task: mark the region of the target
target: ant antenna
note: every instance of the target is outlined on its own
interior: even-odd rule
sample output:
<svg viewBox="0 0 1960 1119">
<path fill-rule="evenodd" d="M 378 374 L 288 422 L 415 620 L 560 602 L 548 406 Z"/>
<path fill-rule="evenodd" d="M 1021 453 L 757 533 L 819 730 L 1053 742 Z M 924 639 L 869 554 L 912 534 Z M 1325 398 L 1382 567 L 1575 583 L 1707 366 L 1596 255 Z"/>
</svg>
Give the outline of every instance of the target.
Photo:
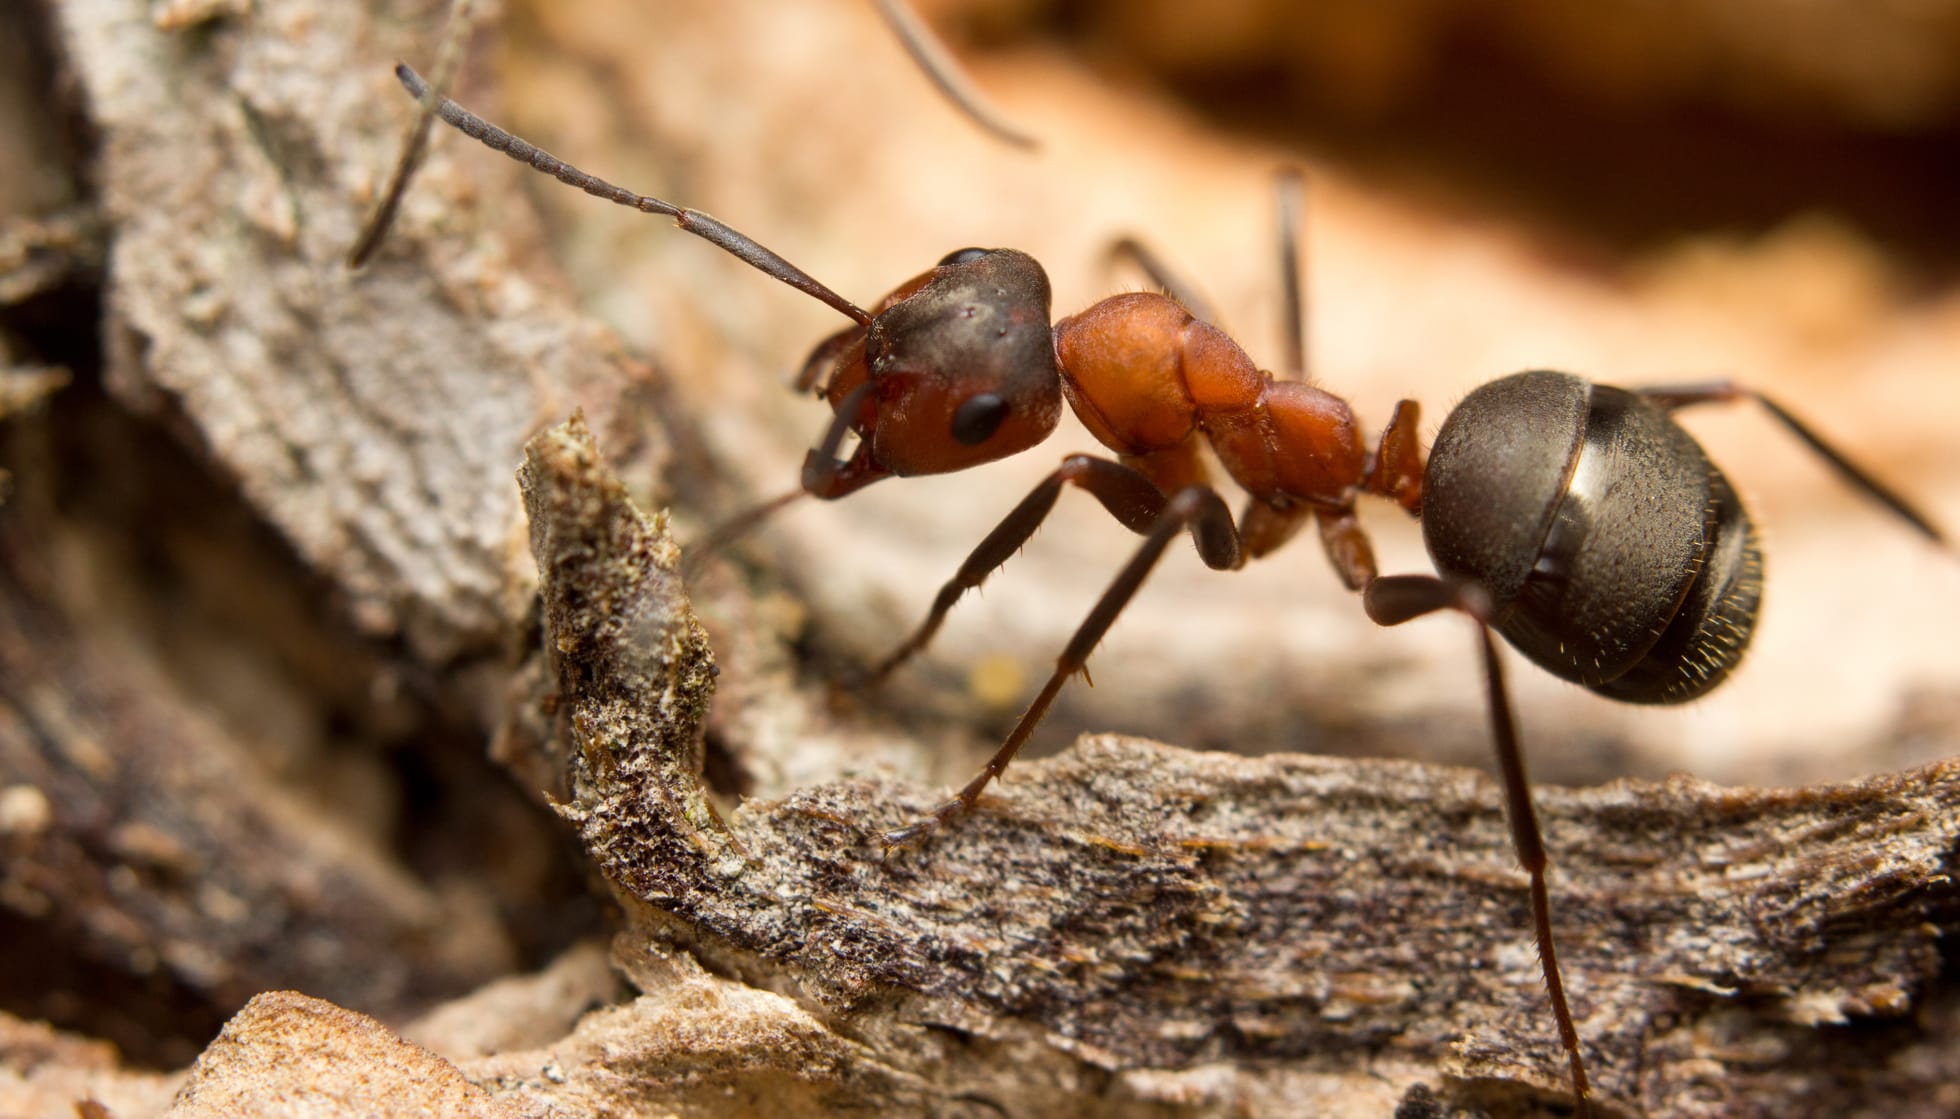
<svg viewBox="0 0 1960 1119">
<path fill-rule="evenodd" d="M 348 256 L 348 268 L 361 269 L 379 246 L 392 224 L 409 181 L 423 159 L 436 114 L 437 103 L 447 93 L 459 63 L 473 13 L 474 0 L 454 0 L 429 83 L 436 96 L 421 96 L 421 107 L 404 136 L 399 157 L 384 192 L 371 212 Z"/>
<path fill-rule="evenodd" d="M 394 74 L 416 100 L 435 102 L 435 116 L 477 142 L 593 196 L 645 214 L 661 214 L 686 231 L 765 273 L 863 325 L 870 325 L 870 313 L 816 281 L 813 276 L 712 216 L 623 188 L 577 168 L 467 110 L 449 98 L 435 95 L 421 76 L 404 65 L 395 65 Z"/>
<path fill-rule="evenodd" d="M 1031 150 L 1039 147 L 1039 141 L 1032 135 L 1011 124 L 966 81 L 957 64 L 917 14 L 899 0 L 874 0 L 874 5 L 915 62 L 948 100 L 984 131 L 1013 146 Z"/>
<path fill-rule="evenodd" d="M 481 118 L 451 100 L 436 94 L 413 68 L 398 63 L 395 73 L 405 88 L 446 123 L 488 147 L 596 197 L 643 212 L 670 216 L 678 227 L 713 244 L 769 276 L 822 302 L 864 326 L 871 324 L 872 316 L 761 244 L 703 212 L 674 205 L 663 200 L 629 191 L 582 171 Z"/>
<path fill-rule="evenodd" d="M 425 155 L 432 126 L 454 78 L 474 15 L 475 0 L 453 0 L 432 73 L 423 93 L 416 94 L 423 105 L 404 135 L 395 168 L 348 255 L 348 268 L 359 269 L 372 257 L 391 227 L 407 187 Z M 945 97 L 980 128 L 1006 143 L 1029 150 L 1040 145 L 1032 135 L 1012 125 L 965 80 L 957 64 L 927 26 L 902 0 L 874 0 L 874 5 L 907 53 Z M 843 311 L 832 299 L 786 278 L 722 241 L 715 241 L 757 267 Z M 689 231 L 716 240 L 693 228 Z"/>
</svg>

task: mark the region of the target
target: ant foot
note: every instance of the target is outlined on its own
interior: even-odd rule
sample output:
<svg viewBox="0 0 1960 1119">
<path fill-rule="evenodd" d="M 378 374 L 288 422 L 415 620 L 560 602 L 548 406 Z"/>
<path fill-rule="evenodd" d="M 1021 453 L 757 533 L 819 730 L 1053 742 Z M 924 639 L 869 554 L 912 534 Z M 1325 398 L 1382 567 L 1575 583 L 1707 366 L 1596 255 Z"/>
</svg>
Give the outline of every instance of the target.
<svg viewBox="0 0 1960 1119">
<path fill-rule="evenodd" d="M 854 668 L 836 674 L 829 682 L 829 688 L 834 694 L 845 695 L 854 695 L 877 689 L 884 681 L 887 674 L 874 669 Z"/>
<path fill-rule="evenodd" d="M 916 845 L 955 817 L 971 810 L 972 805 L 963 798 L 955 797 L 932 811 L 905 826 L 887 831 L 883 836 L 885 854 L 889 855 L 895 851 Z"/>
<path fill-rule="evenodd" d="M 856 670 L 845 677 L 845 682 L 856 691 L 870 691 L 882 687 L 913 654 L 913 650 L 905 650 L 884 658 L 874 665 Z"/>
<path fill-rule="evenodd" d="M 885 657 L 870 665 L 859 663 L 842 668 L 829 675 L 828 689 L 834 697 L 863 695 L 882 687 L 906 658 L 894 655 Z"/>
</svg>

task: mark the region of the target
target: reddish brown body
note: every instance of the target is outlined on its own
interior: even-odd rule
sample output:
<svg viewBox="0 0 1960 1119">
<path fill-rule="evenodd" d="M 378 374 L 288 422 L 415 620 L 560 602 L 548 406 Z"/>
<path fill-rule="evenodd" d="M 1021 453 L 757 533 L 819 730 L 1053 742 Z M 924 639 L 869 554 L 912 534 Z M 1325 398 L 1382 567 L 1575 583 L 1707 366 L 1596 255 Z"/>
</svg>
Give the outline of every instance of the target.
<svg viewBox="0 0 1960 1119">
<path fill-rule="evenodd" d="M 864 326 L 847 328 L 818 345 L 802 375 L 806 387 L 819 385 L 841 423 L 861 440 L 850 460 L 813 460 L 804 488 L 818 497 L 835 498 L 885 476 L 949 472 L 1022 451 L 1045 438 L 1055 425 L 1057 390 L 1091 433 L 1166 500 L 1187 488 L 1210 486 L 1200 447 L 1208 441 L 1226 471 L 1251 500 L 1226 567 L 1269 552 L 1285 542 L 1309 515 L 1318 519 L 1330 557 L 1348 585 L 1359 590 L 1374 576 L 1373 556 L 1353 517 L 1354 501 L 1364 491 L 1389 496 L 1413 513 L 1418 509 L 1423 461 L 1414 433 L 1416 405 L 1405 401 L 1372 456 L 1346 401 L 1302 381 L 1278 379 L 1259 368 L 1236 342 L 1162 293 L 1116 295 L 1054 325 L 1051 353 L 1037 356 L 1029 337 L 1037 322 L 1047 331 L 1048 284 L 1033 260 L 1013 250 L 963 250 L 888 294 Z M 985 440 L 950 438 L 961 402 L 983 397 L 1001 400 L 1001 419 Z M 1064 479 L 1121 505 L 1113 475 L 1077 472 Z M 929 328 L 931 344 L 913 340 Z"/>
<path fill-rule="evenodd" d="M 1234 481 L 1254 499 L 1275 506 L 1338 507 L 1349 503 L 1363 480 L 1368 455 L 1349 406 L 1339 398 L 1301 382 L 1279 382 L 1258 368 L 1239 345 L 1214 326 L 1198 320 L 1173 299 L 1153 292 L 1114 296 L 1055 324 L 1055 346 L 1066 398 L 1093 435 L 1170 492 L 1204 480 L 1195 454 L 1201 438 L 1209 439 Z"/>
</svg>

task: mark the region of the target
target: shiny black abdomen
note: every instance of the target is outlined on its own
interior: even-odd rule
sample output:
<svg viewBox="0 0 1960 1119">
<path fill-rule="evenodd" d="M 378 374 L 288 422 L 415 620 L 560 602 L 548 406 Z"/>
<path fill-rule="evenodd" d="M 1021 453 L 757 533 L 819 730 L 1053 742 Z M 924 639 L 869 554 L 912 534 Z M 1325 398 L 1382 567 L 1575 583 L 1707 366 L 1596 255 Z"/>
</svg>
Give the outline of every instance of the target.
<svg viewBox="0 0 1960 1119">
<path fill-rule="evenodd" d="M 1712 688 L 1740 661 L 1753 628 L 1762 586 L 1762 558 L 1754 527 L 1723 474 L 1667 412 L 1634 393 L 1557 372 L 1533 371 L 1494 381 L 1475 390 L 1447 418 L 1431 451 L 1425 477 L 1422 515 L 1427 548 L 1442 575 L 1484 585 L 1494 604 L 1494 628 L 1525 655 L 1552 673 L 1624 702 L 1683 702 Z"/>
</svg>

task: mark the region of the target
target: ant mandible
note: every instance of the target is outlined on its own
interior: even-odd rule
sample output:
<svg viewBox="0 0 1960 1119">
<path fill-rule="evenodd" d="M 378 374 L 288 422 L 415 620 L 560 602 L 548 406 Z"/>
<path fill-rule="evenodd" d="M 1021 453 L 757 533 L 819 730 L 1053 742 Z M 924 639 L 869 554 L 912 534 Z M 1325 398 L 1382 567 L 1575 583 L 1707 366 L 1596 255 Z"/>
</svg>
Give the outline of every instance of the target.
<svg viewBox="0 0 1960 1119">
<path fill-rule="evenodd" d="M 837 500 L 883 478 L 959 471 L 1033 448 L 1056 428 L 1064 401 L 1116 458 L 1071 454 L 1002 520 L 943 587 L 919 628 L 870 673 L 877 680 L 923 649 L 955 603 L 1016 553 L 1048 515 L 1064 486 L 1078 486 L 1144 540 L 1076 630 L 1043 688 L 980 774 L 930 815 L 884 835 L 889 847 L 911 843 L 973 806 L 1028 739 L 1067 680 L 1078 672 L 1174 538 L 1189 530 L 1206 565 L 1228 571 L 1276 549 L 1312 519 L 1334 570 L 1383 627 L 1449 609 L 1474 619 L 1513 847 L 1528 876 L 1535 940 L 1578 1112 L 1588 1114 L 1591 1091 L 1557 956 L 1547 884 L 1547 857 L 1492 630 L 1550 673 L 1623 703 L 1678 704 L 1715 688 L 1740 661 L 1754 627 L 1762 586 L 1762 552 L 1755 528 L 1727 480 L 1671 413 L 1689 405 L 1753 400 L 1860 491 L 1945 548 L 1934 524 L 1764 394 L 1726 381 L 1630 391 L 1547 370 L 1519 373 L 1476 388 L 1447 416 L 1426 459 L 1417 440 L 1418 405 L 1404 399 L 1371 449 L 1346 402 L 1302 380 L 1297 273 L 1290 260 L 1297 205 L 1286 207 L 1292 354 L 1288 380 L 1261 371 L 1235 342 L 1166 293 L 1119 294 L 1051 325 L 1048 278 L 1033 257 L 1012 249 L 960 249 L 865 311 L 758 243 L 704 213 L 624 190 L 574 168 L 435 94 L 405 65 L 401 83 L 448 124 L 509 156 L 601 198 L 660 215 L 854 320 L 816 347 L 797 382 L 827 399 L 834 417 L 803 465 L 799 495 Z M 1380 576 L 1355 508 L 1361 495 L 1382 496 L 1419 518 L 1437 574 Z M 1205 442 L 1250 501 L 1235 522 L 1198 453 Z M 837 457 L 849 435 L 859 440 L 848 458 Z"/>
</svg>

